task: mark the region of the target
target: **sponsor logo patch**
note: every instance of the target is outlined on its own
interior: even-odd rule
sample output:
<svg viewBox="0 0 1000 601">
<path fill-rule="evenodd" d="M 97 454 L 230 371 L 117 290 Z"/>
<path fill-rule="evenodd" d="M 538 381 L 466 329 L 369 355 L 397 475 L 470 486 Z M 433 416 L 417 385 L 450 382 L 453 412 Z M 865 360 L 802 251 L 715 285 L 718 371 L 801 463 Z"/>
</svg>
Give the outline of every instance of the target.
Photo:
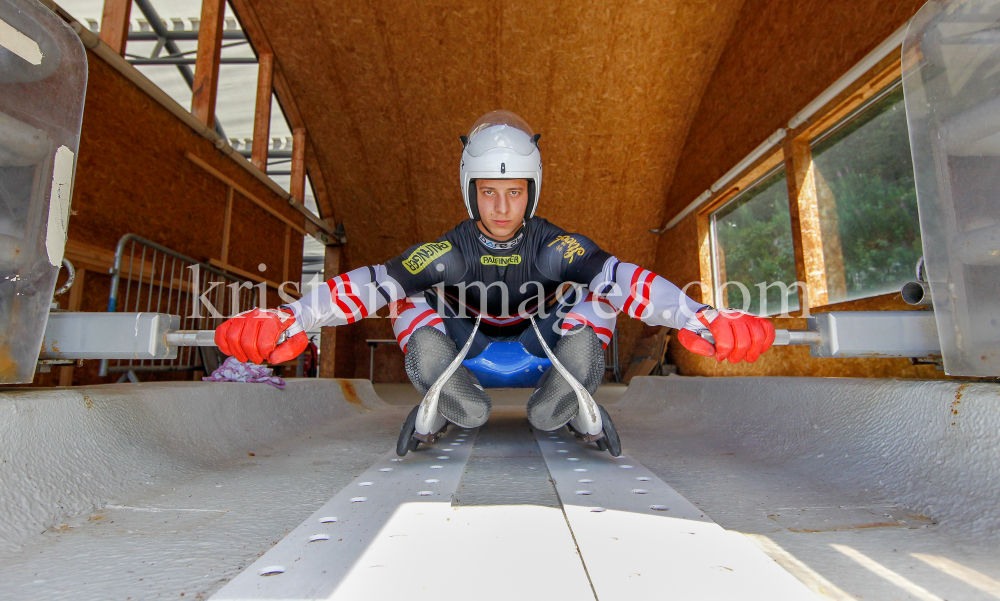
<svg viewBox="0 0 1000 601">
<path fill-rule="evenodd" d="M 584 255 L 586 251 L 584 247 L 574 238 L 568 235 L 564 235 L 556 238 L 547 246 L 551 247 L 558 244 L 555 251 L 563 253 L 563 258 L 568 260 L 569 263 L 572 263 L 575 257 Z"/>
<path fill-rule="evenodd" d="M 412 274 L 417 274 L 433 261 L 447 253 L 452 249 L 452 244 L 446 241 L 423 244 L 419 247 L 402 262 L 403 266 Z"/>
<path fill-rule="evenodd" d="M 481 258 L 481 262 L 483 265 L 503 267 L 514 264 L 520 264 L 522 259 L 521 255 L 501 256 L 482 255 Z"/>
<path fill-rule="evenodd" d="M 520 242 L 524 235 L 523 231 L 513 239 L 505 242 L 499 242 L 491 240 L 481 233 L 479 235 L 479 242 L 491 250 L 508 250 L 513 248 Z"/>
</svg>

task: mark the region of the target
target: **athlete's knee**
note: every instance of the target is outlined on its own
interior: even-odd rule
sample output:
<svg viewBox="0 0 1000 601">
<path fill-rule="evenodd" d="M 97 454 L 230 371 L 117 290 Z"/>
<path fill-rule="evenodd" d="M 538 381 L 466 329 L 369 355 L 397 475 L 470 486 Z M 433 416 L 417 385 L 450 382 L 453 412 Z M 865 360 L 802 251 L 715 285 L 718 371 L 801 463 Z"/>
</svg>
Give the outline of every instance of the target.
<svg viewBox="0 0 1000 601">
<path fill-rule="evenodd" d="M 406 352 L 408 355 L 411 350 L 433 347 L 450 350 L 456 349 L 455 343 L 443 332 L 434 326 L 426 325 L 418 328 L 410 334 Z"/>
</svg>

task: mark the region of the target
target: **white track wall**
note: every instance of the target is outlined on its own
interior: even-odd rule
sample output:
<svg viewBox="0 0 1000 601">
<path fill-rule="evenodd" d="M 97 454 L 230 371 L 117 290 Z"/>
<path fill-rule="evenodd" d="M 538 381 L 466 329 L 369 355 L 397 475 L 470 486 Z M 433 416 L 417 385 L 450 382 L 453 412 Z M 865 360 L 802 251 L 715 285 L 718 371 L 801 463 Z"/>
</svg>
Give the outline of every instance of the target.
<svg viewBox="0 0 1000 601">
<path fill-rule="evenodd" d="M 289 380 L 285 391 L 265 384 L 203 383 L 190 382 L 110 385 L 67 389 L 0 391 L 0 507 L 6 508 L 0 524 L 0 551 L 11 550 L 68 516 L 95 508 L 141 490 L 144 485 L 189 477 L 216 464 L 243 458 L 254 448 L 284 440 L 319 423 L 384 407 L 367 380 Z"/>
<path fill-rule="evenodd" d="M 668 437 L 672 431 L 698 435 L 724 449 L 794 469 L 817 481 L 826 481 L 862 490 L 923 514 L 943 524 L 959 527 L 976 539 L 1000 539 L 1000 387 L 994 384 L 931 381 L 818 378 L 690 378 L 673 376 L 666 378 L 635 378 L 616 409 L 632 418 L 641 416 Z"/>
</svg>

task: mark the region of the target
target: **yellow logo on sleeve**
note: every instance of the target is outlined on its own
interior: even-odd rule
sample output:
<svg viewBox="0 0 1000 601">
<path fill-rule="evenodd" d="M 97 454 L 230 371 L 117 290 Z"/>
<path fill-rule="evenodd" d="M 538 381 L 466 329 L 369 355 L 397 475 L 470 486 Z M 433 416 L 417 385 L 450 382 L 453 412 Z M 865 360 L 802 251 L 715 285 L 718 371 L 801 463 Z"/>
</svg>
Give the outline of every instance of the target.
<svg viewBox="0 0 1000 601">
<path fill-rule="evenodd" d="M 417 274 L 433 261 L 447 253 L 452 249 L 452 244 L 446 241 L 423 244 L 419 247 L 402 262 L 403 266 L 412 274 Z"/>
<path fill-rule="evenodd" d="M 567 235 L 563 235 L 554 239 L 547 247 L 551 247 L 557 244 L 556 249 L 557 252 L 563 252 L 563 258 L 568 259 L 568 263 L 572 263 L 575 257 L 584 255 L 586 251 L 584 247 L 573 237 Z"/>
<path fill-rule="evenodd" d="M 514 264 L 520 264 L 522 259 L 521 255 L 512 255 L 508 257 L 487 255 L 481 255 L 481 261 L 482 265 L 504 267 Z"/>
</svg>

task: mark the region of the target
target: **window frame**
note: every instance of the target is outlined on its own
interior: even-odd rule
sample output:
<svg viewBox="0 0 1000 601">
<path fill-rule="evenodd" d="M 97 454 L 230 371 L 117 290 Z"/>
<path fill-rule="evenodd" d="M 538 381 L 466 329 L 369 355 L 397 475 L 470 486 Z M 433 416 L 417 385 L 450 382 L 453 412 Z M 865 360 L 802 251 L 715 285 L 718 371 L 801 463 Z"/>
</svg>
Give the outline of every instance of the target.
<svg viewBox="0 0 1000 601">
<path fill-rule="evenodd" d="M 760 174 L 758 169 L 753 173 L 758 176 L 751 181 L 741 180 L 742 185 L 739 190 L 727 196 L 725 200 L 715 205 L 711 210 L 706 213 L 708 225 L 709 242 L 711 250 L 710 254 L 711 270 L 711 286 L 713 299 L 719 299 L 719 304 L 713 306 L 723 307 L 725 303 L 720 291 L 721 282 L 720 277 L 722 272 L 718 255 L 719 243 L 717 233 L 717 214 L 728 206 L 737 202 L 780 171 L 786 168 L 782 161 L 773 160 L 766 162 L 772 167 Z M 787 183 L 787 171 L 784 177 Z M 772 312 L 769 316 L 778 314 Z"/>
<path fill-rule="evenodd" d="M 705 303 L 716 306 L 718 298 L 713 213 L 736 198 L 781 164 L 785 166 L 792 230 L 796 280 L 805 284 L 798 289 L 801 308 L 791 316 L 807 317 L 812 310 L 826 310 L 892 294 L 875 295 L 831 304 L 828 299 L 825 268 L 815 188 L 815 166 L 812 156 L 813 145 L 830 135 L 859 113 L 895 89 L 902 77 L 902 65 L 899 53 L 892 53 L 877 64 L 800 126 L 787 132 L 783 142 L 750 166 L 731 183 L 718 191 L 697 212 L 697 225 L 702 297 Z"/>
</svg>

